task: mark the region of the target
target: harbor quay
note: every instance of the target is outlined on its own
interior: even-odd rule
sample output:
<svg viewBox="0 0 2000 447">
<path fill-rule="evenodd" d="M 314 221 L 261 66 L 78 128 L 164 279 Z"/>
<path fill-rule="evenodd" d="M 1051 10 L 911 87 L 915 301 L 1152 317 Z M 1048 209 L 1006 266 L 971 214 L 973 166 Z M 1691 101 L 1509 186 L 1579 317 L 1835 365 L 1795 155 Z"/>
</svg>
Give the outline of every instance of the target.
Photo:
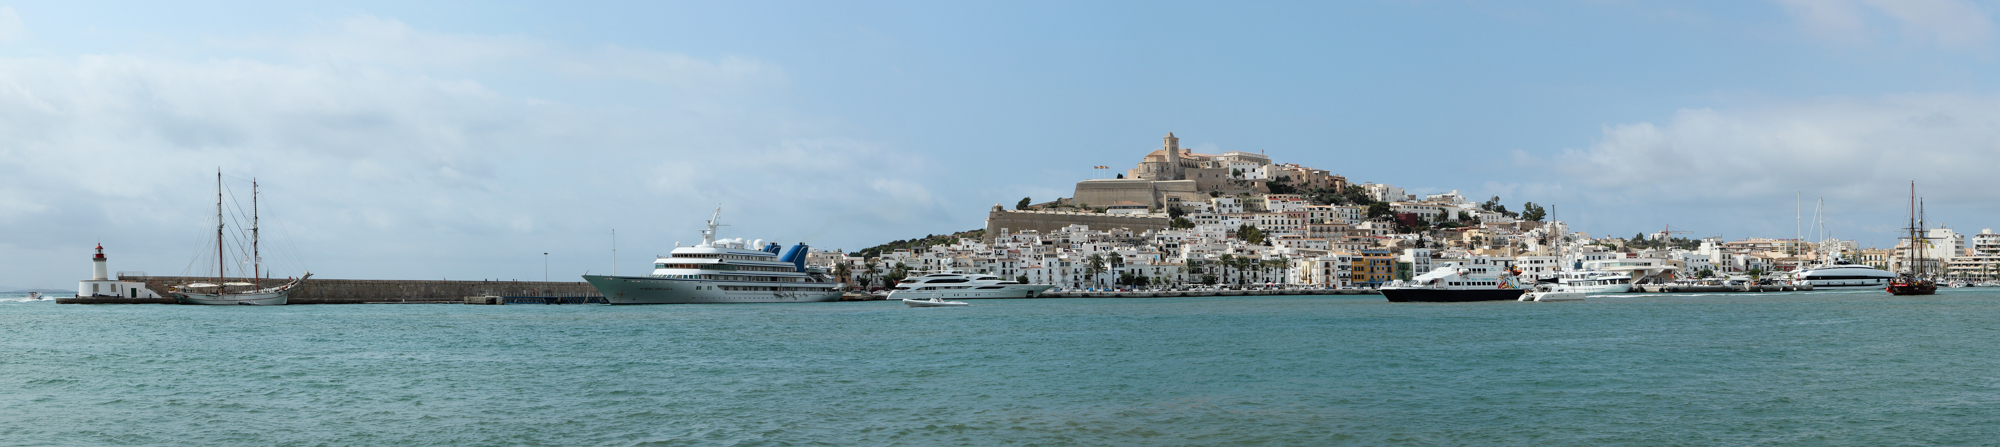
<svg viewBox="0 0 2000 447">
<path fill-rule="evenodd" d="M 467 296 L 516 296 L 602 298 L 600 294 L 586 282 L 557 282 L 470 280 L 401 280 L 323 279 L 315 278 L 304 282 L 291 296 L 289 304 L 464 303 Z M 174 304 L 174 300 L 164 294 L 172 285 L 199 282 L 214 282 L 215 277 L 154 276 L 121 276 L 117 280 L 132 283 L 142 283 L 144 288 L 154 291 L 158 297 L 121 297 L 111 296 L 56 298 L 59 304 Z M 247 278 L 229 278 L 224 281 L 251 281 Z"/>
</svg>

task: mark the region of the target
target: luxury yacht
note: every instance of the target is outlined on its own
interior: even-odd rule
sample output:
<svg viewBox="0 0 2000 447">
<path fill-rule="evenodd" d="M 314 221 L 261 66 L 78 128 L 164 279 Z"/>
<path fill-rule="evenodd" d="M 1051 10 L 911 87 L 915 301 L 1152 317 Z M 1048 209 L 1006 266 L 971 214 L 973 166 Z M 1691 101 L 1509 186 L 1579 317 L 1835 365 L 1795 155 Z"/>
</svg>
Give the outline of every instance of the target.
<svg viewBox="0 0 2000 447">
<path fill-rule="evenodd" d="M 888 299 L 920 299 L 940 298 L 963 299 L 999 298 L 1033 298 L 1054 285 L 1025 284 L 991 275 L 942 272 L 904 280 L 893 287 Z"/>
<path fill-rule="evenodd" d="M 618 276 L 584 275 L 584 279 L 604 295 L 610 304 L 761 303 L 837 301 L 841 295 L 840 284 L 826 274 L 825 269 L 806 265 L 808 247 L 804 244 L 795 245 L 781 256 L 779 244 L 737 239 L 715 239 L 719 214 L 719 207 L 702 232 L 702 243 L 692 247 L 676 247 L 669 256 L 657 258 L 652 276 Z"/>
</svg>

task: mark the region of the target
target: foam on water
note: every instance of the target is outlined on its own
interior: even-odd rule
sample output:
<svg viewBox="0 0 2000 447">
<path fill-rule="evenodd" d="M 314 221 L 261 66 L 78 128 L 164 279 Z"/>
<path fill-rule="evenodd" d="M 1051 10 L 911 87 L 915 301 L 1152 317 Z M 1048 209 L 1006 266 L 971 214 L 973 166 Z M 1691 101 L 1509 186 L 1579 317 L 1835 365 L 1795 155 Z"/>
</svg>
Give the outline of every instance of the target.
<svg viewBox="0 0 2000 447">
<path fill-rule="evenodd" d="M 880 444 L 941 445 L 1700 444 L 1978 444 L 2000 438 L 2000 387 L 1992 345 L 2000 315 L 2000 290 L 1952 289 L 1930 298 L 1851 293 L 1631 295 L 1556 305 L 1512 302 L 1447 304 L 1387 303 L 1379 297 L 1286 297 L 979 301 L 969 308 L 911 309 L 894 302 L 747 305 L 575 306 L 368 305 L 259 307 L 134 305 L 0 306 L 0 438 L 11 444 L 644 445 Z"/>
</svg>

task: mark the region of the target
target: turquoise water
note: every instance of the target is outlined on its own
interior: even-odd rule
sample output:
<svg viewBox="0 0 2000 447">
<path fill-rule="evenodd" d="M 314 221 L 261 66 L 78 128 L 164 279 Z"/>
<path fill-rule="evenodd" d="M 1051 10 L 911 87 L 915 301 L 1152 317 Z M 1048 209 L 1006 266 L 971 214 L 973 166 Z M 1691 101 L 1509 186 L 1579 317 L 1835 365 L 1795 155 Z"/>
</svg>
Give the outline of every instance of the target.
<svg viewBox="0 0 2000 447">
<path fill-rule="evenodd" d="M 1593 297 L 1584 303 L 1387 303 L 1378 296 L 1150 299 L 979 300 L 970 308 L 910 309 L 893 302 L 647 306 L 334 305 L 273 307 L 95 306 L 0 301 L 0 445 L 1335 445 L 1801 445 L 1993 444 L 2000 430 L 2000 289 L 1949 289 L 1934 297 L 1892 298 L 1878 292 Z"/>
</svg>

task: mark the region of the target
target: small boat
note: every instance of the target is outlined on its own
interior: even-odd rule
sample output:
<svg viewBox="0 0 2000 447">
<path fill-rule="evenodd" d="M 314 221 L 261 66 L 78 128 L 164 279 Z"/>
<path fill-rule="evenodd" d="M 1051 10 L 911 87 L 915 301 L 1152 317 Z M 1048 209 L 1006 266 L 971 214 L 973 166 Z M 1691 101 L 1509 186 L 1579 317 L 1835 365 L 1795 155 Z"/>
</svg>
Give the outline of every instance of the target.
<svg viewBox="0 0 2000 447">
<path fill-rule="evenodd" d="M 28 292 L 28 300 L 41 300 L 41 292 Z"/>
<path fill-rule="evenodd" d="M 1550 302 L 1573 301 L 1583 301 L 1586 295 L 1583 291 L 1577 291 L 1565 286 L 1544 284 L 1538 286 L 1533 290 L 1522 295 L 1519 301 L 1530 302 Z"/>
<path fill-rule="evenodd" d="M 902 302 L 910 307 L 957 307 L 968 306 L 971 304 L 960 301 L 944 301 L 939 298 L 934 297 L 926 300 L 910 299 L 903 299 Z"/>
</svg>

